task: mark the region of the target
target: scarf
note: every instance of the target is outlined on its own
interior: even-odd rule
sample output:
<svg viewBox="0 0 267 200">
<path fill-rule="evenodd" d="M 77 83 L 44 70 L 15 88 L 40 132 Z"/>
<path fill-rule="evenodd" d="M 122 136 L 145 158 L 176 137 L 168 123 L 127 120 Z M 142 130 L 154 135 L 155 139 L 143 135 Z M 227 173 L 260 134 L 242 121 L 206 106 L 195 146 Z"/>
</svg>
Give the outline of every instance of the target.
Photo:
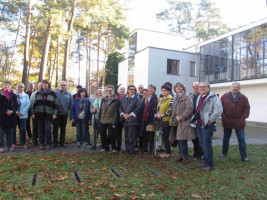
<svg viewBox="0 0 267 200">
<path fill-rule="evenodd" d="M 39 91 L 39 92 L 43 97 L 44 102 L 45 101 L 47 97 L 48 94 L 51 93 L 52 89 L 51 91 L 51 87 L 50 89 L 49 87 L 47 91 L 42 90 L 44 89 L 42 87 Z"/>
<path fill-rule="evenodd" d="M 9 101 L 11 95 L 11 91 L 7 91 L 3 89 L 3 91 Z"/>
<path fill-rule="evenodd" d="M 18 91 L 13 92 L 16 94 L 19 99 L 22 99 L 26 94 L 23 90 L 20 94 Z"/>
</svg>

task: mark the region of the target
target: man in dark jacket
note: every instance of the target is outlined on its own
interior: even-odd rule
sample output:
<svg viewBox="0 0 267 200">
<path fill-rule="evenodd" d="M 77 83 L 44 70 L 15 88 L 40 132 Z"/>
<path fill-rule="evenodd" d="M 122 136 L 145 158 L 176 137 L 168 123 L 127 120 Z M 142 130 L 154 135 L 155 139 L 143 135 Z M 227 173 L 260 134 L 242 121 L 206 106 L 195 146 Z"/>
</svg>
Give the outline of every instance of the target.
<svg viewBox="0 0 267 200">
<path fill-rule="evenodd" d="M 231 91 L 225 94 L 221 97 L 222 107 L 223 105 L 222 121 L 222 125 L 224 128 L 224 132 L 223 145 L 222 154 L 218 155 L 221 157 L 226 157 L 229 147 L 229 140 L 231 136 L 232 132 L 232 129 L 235 129 L 238 140 L 239 145 L 239 149 L 242 161 L 247 162 L 250 160 L 247 158 L 246 149 L 245 134 L 244 130 L 246 123 L 245 124 L 245 119 L 249 117 L 250 110 L 250 106 L 248 100 L 246 96 L 240 93 L 240 83 L 236 82 L 232 83 Z"/>
<path fill-rule="evenodd" d="M 100 126 L 100 130 L 102 146 L 103 147 L 102 151 L 109 151 L 109 138 L 111 143 L 112 148 L 112 152 L 117 152 L 116 141 L 116 129 L 118 124 L 119 118 L 119 101 L 115 95 L 114 92 L 114 86 L 110 85 L 108 86 L 107 87 L 107 96 L 103 98 L 102 98 L 100 110 L 99 115 Z M 107 129 L 108 131 L 108 136 L 107 133 Z"/>
<path fill-rule="evenodd" d="M 126 150 L 131 156 L 134 152 L 134 149 L 136 144 L 136 140 L 138 136 L 139 127 L 141 122 L 140 120 L 141 118 L 141 114 L 142 104 L 140 99 L 136 94 L 136 87 L 133 85 L 129 85 L 127 89 L 127 96 L 124 97 L 121 101 L 119 112 L 124 121 L 125 139 Z"/>
<path fill-rule="evenodd" d="M 13 139 L 13 130 L 17 122 L 16 119 L 16 111 L 18 110 L 18 106 L 17 97 L 11 90 L 11 84 L 8 80 L 4 82 L 4 87 L 0 92 L 0 153 L 4 153 L 5 151 L 4 136 L 5 133 L 6 135 L 7 148 L 12 152 L 16 150 L 12 147 Z"/>
</svg>

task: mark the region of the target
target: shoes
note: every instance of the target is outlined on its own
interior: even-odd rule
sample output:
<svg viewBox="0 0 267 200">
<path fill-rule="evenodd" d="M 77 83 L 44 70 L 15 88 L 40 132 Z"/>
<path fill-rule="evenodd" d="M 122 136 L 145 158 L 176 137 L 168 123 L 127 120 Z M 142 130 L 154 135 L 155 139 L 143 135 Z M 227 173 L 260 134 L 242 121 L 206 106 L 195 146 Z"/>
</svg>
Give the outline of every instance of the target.
<svg viewBox="0 0 267 200">
<path fill-rule="evenodd" d="M 213 167 L 205 166 L 206 167 L 203 167 L 202 166 L 201 171 L 210 171 L 214 168 Z"/>
<path fill-rule="evenodd" d="M 10 150 L 10 152 L 15 152 L 16 150 L 12 147 L 8 150 Z"/>
<path fill-rule="evenodd" d="M 247 157 L 243 157 L 242 160 L 244 162 L 249 162 L 250 161 Z"/>
<path fill-rule="evenodd" d="M 102 149 L 98 152 L 106 152 L 106 150 L 104 149 Z"/>
<path fill-rule="evenodd" d="M 184 165 L 188 164 L 188 160 L 187 159 L 183 159 L 182 162 L 183 166 Z"/>
<path fill-rule="evenodd" d="M 199 155 L 199 159 L 204 160 L 204 155 L 200 156 Z"/>
<path fill-rule="evenodd" d="M 113 151 L 112 149 L 112 153 L 116 153 L 118 151 L 114 149 Z"/>
<path fill-rule="evenodd" d="M 194 153 L 189 156 L 193 157 L 197 157 L 196 153 Z"/>
<path fill-rule="evenodd" d="M 226 155 L 222 153 L 218 155 L 219 157 L 224 158 L 226 157 Z"/>
<path fill-rule="evenodd" d="M 46 150 L 51 150 L 52 148 L 52 146 L 51 145 L 47 145 L 46 148 Z"/>
<path fill-rule="evenodd" d="M 178 158 L 176 161 L 177 163 L 182 162 L 183 158 L 179 157 Z"/>
<path fill-rule="evenodd" d="M 58 145 L 55 143 L 54 145 L 53 143 L 53 148 L 57 148 Z"/>
<path fill-rule="evenodd" d="M 66 145 L 64 144 L 60 144 L 60 147 L 66 147 Z"/>
<path fill-rule="evenodd" d="M 16 145 L 14 144 L 12 144 L 12 148 L 15 149 L 16 149 Z"/>
<path fill-rule="evenodd" d="M 160 154 L 159 157 L 164 158 L 170 158 L 171 156 L 171 154 L 170 154 L 162 153 L 164 154 Z"/>
<path fill-rule="evenodd" d="M 86 148 L 86 144 L 87 146 L 86 142 L 83 142 L 82 144 L 82 148 Z"/>
<path fill-rule="evenodd" d="M 75 146 L 75 148 L 80 148 L 80 142 L 77 142 Z"/>
<path fill-rule="evenodd" d="M 0 148 L 0 153 L 5 153 L 5 148 Z"/>
<path fill-rule="evenodd" d="M 44 145 L 40 145 L 39 148 L 40 150 L 44 150 L 45 148 L 45 146 Z"/>
<path fill-rule="evenodd" d="M 30 148 L 26 145 L 23 145 L 23 149 L 28 149 Z"/>
<path fill-rule="evenodd" d="M 206 166 L 204 163 L 199 164 L 197 166 L 198 168 L 202 168 Z"/>
</svg>

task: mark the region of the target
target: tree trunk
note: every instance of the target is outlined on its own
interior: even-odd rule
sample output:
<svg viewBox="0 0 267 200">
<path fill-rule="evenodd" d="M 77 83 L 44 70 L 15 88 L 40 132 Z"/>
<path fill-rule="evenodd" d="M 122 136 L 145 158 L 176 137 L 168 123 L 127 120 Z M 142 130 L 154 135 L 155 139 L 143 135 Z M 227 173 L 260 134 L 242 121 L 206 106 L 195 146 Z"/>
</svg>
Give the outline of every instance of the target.
<svg viewBox="0 0 267 200">
<path fill-rule="evenodd" d="M 22 78 L 22 83 L 24 83 L 25 87 L 25 89 L 28 88 L 28 73 L 29 59 L 29 54 L 30 38 L 30 17 L 31 5 L 31 1 L 29 0 L 28 1 L 27 15 L 26 20 L 26 29 L 25 38 L 24 55 L 24 64 Z"/>
<path fill-rule="evenodd" d="M 55 51 L 54 61 L 53 62 L 53 66 L 51 74 L 51 82 L 52 82 L 54 74 L 55 67 L 57 58 L 57 52 Z"/>
<path fill-rule="evenodd" d="M 78 54 L 79 64 L 79 68 L 78 81 L 78 85 L 80 85 L 80 74 L 81 64 L 81 60 L 80 47 L 80 38 L 78 38 L 77 42 L 78 40 Z"/>
<path fill-rule="evenodd" d="M 100 65 L 99 61 L 100 62 L 99 58 L 100 50 L 100 41 L 101 37 L 100 32 L 101 28 L 100 27 L 98 36 L 97 49 L 97 89 L 99 86 L 99 63 Z"/>
<path fill-rule="evenodd" d="M 8 75 L 9 73 L 9 78 L 11 78 L 12 74 L 12 72 L 11 74 L 12 70 L 13 56 L 14 56 L 17 42 L 20 29 L 21 20 L 22 16 L 20 11 L 20 18 L 19 20 L 17 29 L 16 33 L 16 37 L 14 43 L 14 44 L 11 55 L 9 66 L 9 71 Z"/>
<path fill-rule="evenodd" d="M 51 26 L 53 22 L 53 20 L 50 16 L 50 18 L 47 25 L 46 32 L 45 42 L 43 50 L 41 62 L 39 75 L 38 82 L 41 82 L 45 77 L 45 75 L 47 64 L 48 53 L 50 44 L 51 36 L 51 31 L 50 33 Z"/>
<path fill-rule="evenodd" d="M 32 40 L 31 49 L 30 58 L 29 56 L 29 61 L 28 70 L 27 77 L 29 77 L 31 66 L 33 54 L 34 45 L 35 31 L 32 37 L 31 35 Z"/>
<path fill-rule="evenodd" d="M 68 64 L 68 62 L 70 47 L 71 37 L 69 37 L 65 42 L 65 47 L 64 60 L 62 74 L 62 80 L 66 80 L 66 76 Z M 71 18 L 68 24 L 68 33 L 70 34 L 72 33 L 74 18 L 75 12 L 76 0 L 73 0 L 72 4 L 72 8 L 70 14 L 71 14 Z"/>
<path fill-rule="evenodd" d="M 57 60 L 56 75 L 55 88 L 59 87 L 58 86 L 58 78 L 59 64 L 59 38 L 57 38 Z"/>
<path fill-rule="evenodd" d="M 49 79 L 51 83 L 51 81 L 50 77 L 51 79 L 50 73 L 51 75 L 52 65 L 52 46 L 53 48 L 52 44 L 49 51 L 49 66 L 47 74 L 48 76 L 48 81 Z"/>
</svg>

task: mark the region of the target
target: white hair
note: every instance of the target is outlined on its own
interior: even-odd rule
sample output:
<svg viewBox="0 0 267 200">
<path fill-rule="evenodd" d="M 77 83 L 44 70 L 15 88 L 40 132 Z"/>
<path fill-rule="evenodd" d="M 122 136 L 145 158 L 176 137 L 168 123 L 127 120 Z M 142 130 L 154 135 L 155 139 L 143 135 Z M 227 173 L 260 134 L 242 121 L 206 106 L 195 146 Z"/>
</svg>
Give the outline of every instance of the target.
<svg viewBox="0 0 267 200">
<path fill-rule="evenodd" d="M 241 88 L 241 84 L 238 82 L 234 82 L 233 81 L 232 86 L 234 85 L 238 85 L 239 87 L 240 88 Z"/>
</svg>

